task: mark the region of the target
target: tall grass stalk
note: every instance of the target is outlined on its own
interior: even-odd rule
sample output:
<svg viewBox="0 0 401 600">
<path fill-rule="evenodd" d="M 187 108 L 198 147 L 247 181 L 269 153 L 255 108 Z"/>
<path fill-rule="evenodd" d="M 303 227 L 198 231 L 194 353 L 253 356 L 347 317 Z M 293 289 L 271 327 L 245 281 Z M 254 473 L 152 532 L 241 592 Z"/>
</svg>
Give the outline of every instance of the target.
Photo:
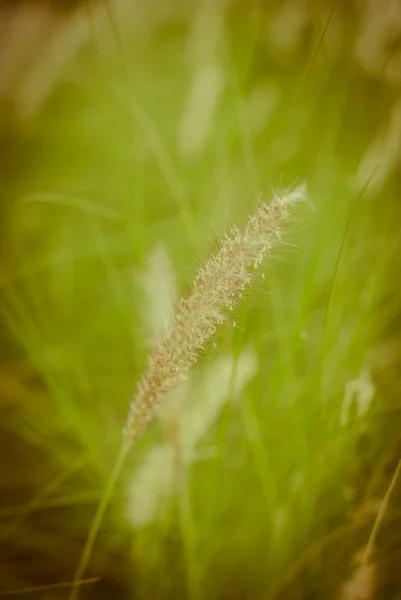
<svg viewBox="0 0 401 600">
<path fill-rule="evenodd" d="M 233 227 L 229 235 L 225 235 L 218 250 L 199 270 L 195 278 L 192 291 L 187 298 L 179 298 L 175 310 L 172 325 L 166 336 L 150 355 L 146 368 L 137 385 L 136 392 L 130 405 L 123 433 L 122 445 L 102 498 L 98 507 L 75 574 L 70 600 L 77 600 L 79 592 L 79 582 L 83 579 L 101 523 L 126 457 L 135 439 L 142 434 L 162 399 L 183 379 L 217 330 L 227 319 L 227 314 L 241 297 L 253 278 L 253 272 L 274 246 L 281 241 L 284 227 L 291 218 L 293 206 L 305 199 L 305 186 L 300 186 L 291 191 L 274 195 L 270 203 L 262 201 L 242 229 Z"/>
</svg>

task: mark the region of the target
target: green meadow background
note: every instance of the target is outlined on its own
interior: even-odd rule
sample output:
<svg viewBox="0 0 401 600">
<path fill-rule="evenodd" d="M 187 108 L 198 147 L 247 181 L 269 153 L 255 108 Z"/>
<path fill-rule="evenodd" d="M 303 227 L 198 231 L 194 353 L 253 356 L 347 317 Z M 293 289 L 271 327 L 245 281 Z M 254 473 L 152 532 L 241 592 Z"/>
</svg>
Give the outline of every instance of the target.
<svg viewBox="0 0 401 600">
<path fill-rule="evenodd" d="M 1 328 L 0 415 L 0 591 L 44 599 L 66 598 L 92 519 L 117 456 L 126 412 L 149 351 L 166 328 L 175 295 L 188 293 L 195 272 L 233 223 L 243 223 L 261 198 L 305 183 L 308 200 L 295 208 L 295 217 L 244 299 L 197 364 L 189 380 L 167 400 L 160 415 L 134 445 L 113 494 L 93 552 L 80 597 L 98 599 L 357 599 L 343 590 L 356 568 L 355 558 L 365 545 L 401 454 L 399 344 L 401 66 L 399 51 L 401 8 L 397 2 L 260 1 L 120 2 L 79 4 L 68 11 L 55 6 L 53 16 L 30 45 L 0 100 L 0 300 Z M 374 578 L 360 588 L 367 598 L 400 599 L 400 482 L 397 482 L 374 549 Z M 11 43 L 6 34 L 11 12 L 2 11 L 4 57 L 24 45 L 15 32 L 26 11 L 42 10 L 21 3 Z"/>
</svg>

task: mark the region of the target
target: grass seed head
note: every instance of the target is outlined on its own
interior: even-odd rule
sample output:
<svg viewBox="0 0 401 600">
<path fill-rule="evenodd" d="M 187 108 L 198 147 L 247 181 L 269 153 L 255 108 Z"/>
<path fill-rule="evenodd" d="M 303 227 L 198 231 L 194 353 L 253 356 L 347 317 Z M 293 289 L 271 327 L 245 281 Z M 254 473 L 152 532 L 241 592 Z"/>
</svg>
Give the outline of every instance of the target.
<svg viewBox="0 0 401 600">
<path fill-rule="evenodd" d="M 229 235 L 224 237 L 218 250 L 199 270 L 194 280 L 192 291 L 187 298 L 180 298 L 176 304 L 172 325 L 164 340 L 151 353 L 145 370 L 137 385 L 136 392 L 130 405 L 124 431 L 125 444 L 129 446 L 137 436 L 141 434 L 152 417 L 155 409 L 160 401 L 180 380 L 185 379 L 189 370 L 219 326 L 227 320 L 227 311 L 232 309 L 252 280 L 252 274 L 274 245 L 280 242 L 284 226 L 291 217 L 291 208 L 305 197 L 304 185 L 291 191 L 280 195 L 275 194 L 270 203 L 262 201 L 251 216 L 243 229 L 233 227 Z"/>
</svg>

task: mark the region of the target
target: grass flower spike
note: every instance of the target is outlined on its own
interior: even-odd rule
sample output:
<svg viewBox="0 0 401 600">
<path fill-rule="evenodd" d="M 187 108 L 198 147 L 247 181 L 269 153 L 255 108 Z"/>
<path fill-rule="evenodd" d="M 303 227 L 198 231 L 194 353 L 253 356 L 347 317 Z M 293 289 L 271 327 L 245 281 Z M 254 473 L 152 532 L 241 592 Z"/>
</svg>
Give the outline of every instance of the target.
<svg viewBox="0 0 401 600">
<path fill-rule="evenodd" d="M 281 238 L 283 226 L 290 219 L 292 206 L 306 197 L 304 185 L 282 195 L 275 195 L 269 205 L 262 201 L 243 229 L 235 227 L 225 237 L 219 249 L 198 272 L 195 278 L 192 291 L 187 298 L 180 298 L 175 309 L 172 325 L 164 340 L 158 345 L 150 355 L 146 369 L 138 383 L 135 395 L 130 406 L 124 432 L 124 442 L 126 447 L 130 446 L 135 438 L 143 432 L 161 399 L 181 380 L 185 378 L 188 371 L 217 329 L 227 319 L 227 310 L 231 310 L 252 279 L 252 273 L 270 250 Z"/>
<path fill-rule="evenodd" d="M 121 449 L 92 523 L 75 575 L 70 600 L 77 600 L 79 591 L 79 584 L 85 572 L 96 537 L 117 479 L 132 443 L 144 430 L 161 400 L 180 380 L 185 379 L 190 368 L 218 328 L 227 319 L 227 313 L 241 296 L 252 278 L 253 272 L 273 246 L 280 241 L 283 227 L 291 217 L 291 210 L 294 205 L 305 198 L 305 188 L 301 186 L 290 192 L 274 196 L 270 203 L 261 202 L 243 229 L 233 228 L 230 234 L 225 236 L 218 250 L 197 273 L 191 293 L 187 298 L 180 298 L 176 304 L 171 325 L 167 334 L 150 355 L 146 369 L 138 383 L 135 395 L 130 405 L 124 430 Z"/>
</svg>

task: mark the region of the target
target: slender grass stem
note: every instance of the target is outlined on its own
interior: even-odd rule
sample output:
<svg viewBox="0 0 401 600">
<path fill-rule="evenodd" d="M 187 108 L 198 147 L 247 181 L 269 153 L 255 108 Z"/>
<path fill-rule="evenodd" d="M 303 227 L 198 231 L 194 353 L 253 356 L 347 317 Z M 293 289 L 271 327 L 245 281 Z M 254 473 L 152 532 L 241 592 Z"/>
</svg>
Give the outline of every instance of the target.
<svg viewBox="0 0 401 600">
<path fill-rule="evenodd" d="M 130 448 L 127 444 L 123 444 L 121 448 L 113 469 L 111 473 L 104 492 L 97 509 L 83 550 L 75 575 L 69 600 L 77 600 L 80 588 L 80 583 L 88 565 L 93 548 L 95 542 L 104 516 L 108 506 L 117 481 Z"/>
</svg>

